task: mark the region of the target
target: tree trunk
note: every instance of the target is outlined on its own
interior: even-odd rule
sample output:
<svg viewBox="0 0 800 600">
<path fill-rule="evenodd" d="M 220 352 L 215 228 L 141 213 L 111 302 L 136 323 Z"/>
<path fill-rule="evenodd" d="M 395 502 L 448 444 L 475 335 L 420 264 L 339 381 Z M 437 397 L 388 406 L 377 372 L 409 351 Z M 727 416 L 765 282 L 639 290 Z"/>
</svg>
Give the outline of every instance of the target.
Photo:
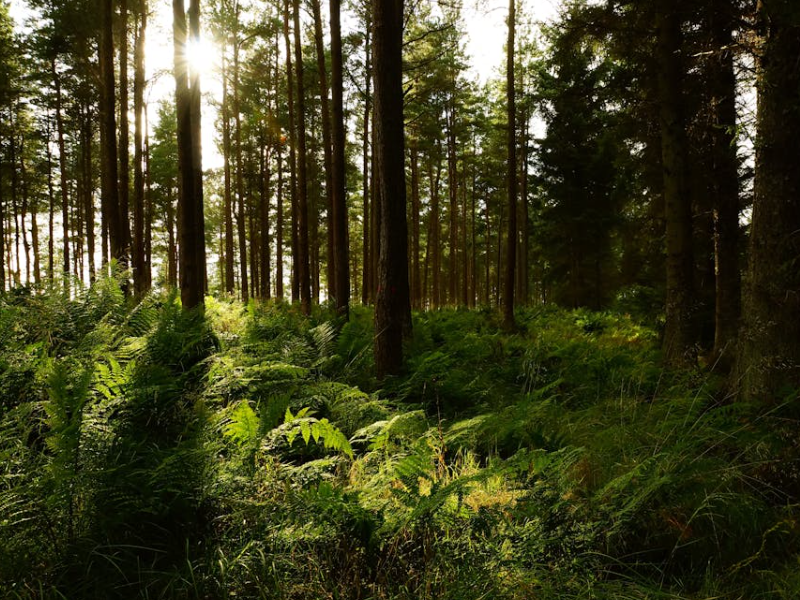
<svg viewBox="0 0 800 600">
<path fill-rule="evenodd" d="M 64 282 L 68 282 L 70 270 L 69 205 L 66 152 L 65 146 L 61 83 L 59 74 L 57 72 L 55 57 L 51 62 L 51 69 L 53 77 L 56 95 L 56 118 L 59 154 L 59 163 L 61 192 L 63 263 Z M 105 33 L 103 40 L 103 48 L 105 48 L 105 39 L 109 34 Z M 110 0 L 105 0 L 102 7 L 105 7 Z M 112 65 L 112 80 L 113 78 L 113 63 Z"/>
<path fill-rule="evenodd" d="M 194 39 L 199 35 L 199 0 L 191 0 L 188 16 L 189 24 L 187 29 L 187 15 L 184 10 L 183 0 L 173 0 L 174 70 L 176 85 L 177 130 L 179 170 L 178 230 L 179 242 L 179 274 L 182 304 L 185 311 L 203 306 L 205 283 L 204 236 L 202 174 L 199 168 L 201 162 L 199 73 L 189 73 L 188 63 L 186 55 L 189 36 Z"/>
<path fill-rule="evenodd" d="M 349 318 L 350 287 L 350 264 L 348 230 L 348 217 L 346 191 L 346 165 L 345 161 L 346 145 L 343 97 L 343 65 L 340 17 L 341 7 L 341 0 L 330 0 L 330 14 L 332 78 L 332 118 L 331 199 L 333 231 L 334 289 L 337 313 L 345 318 Z"/>
<path fill-rule="evenodd" d="M 411 273 L 410 282 L 412 307 L 419 311 L 422 307 L 421 281 L 420 266 L 420 230 L 421 208 L 419 181 L 419 155 L 416 142 L 412 140 L 410 150 L 411 201 Z"/>
<path fill-rule="evenodd" d="M 692 221 L 691 202 L 688 186 L 688 145 L 682 106 L 683 93 L 682 48 L 682 37 L 679 20 L 672 6 L 665 0 L 661 0 L 657 16 L 658 38 L 657 56 L 658 62 L 658 92 L 659 96 L 666 228 L 667 274 L 666 318 L 664 340 L 664 356 L 667 363 L 674 366 L 692 364 L 693 332 L 692 324 L 693 296 L 693 276 Z"/>
<path fill-rule="evenodd" d="M 262 130 L 260 139 L 259 154 L 259 184 L 260 256 L 260 299 L 269 299 L 271 295 L 271 271 L 270 248 L 269 244 L 270 238 L 269 206 L 270 190 L 270 172 L 268 150 L 266 142 L 266 132 Z"/>
<path fill-rule="evenodd" d="M 145 243 L 145 205 L 144 153 L 143 144 L 143 122 L 145 71 L 145 40 L 147 25 L 147 0 L 141 0 L 139 22 L 136 34 L 134 54 L 134 106 L 135 122 L 134 145 L 134 212 L 133 263 L 134 290 L 137 297 L 143 296 L 149 288 L 149 280 L 146 270 Z"/>
<path fill-rule="evenodd" d="M 429 219 L 431 219 L 430 229 L 432 260 L 432 288 L 431 292 L 432 308 L 436 309 L 440 308 L 442 304 L 441 289 L 441 253 L 440 236 L 441 232 L 440 215 L 440 196 L 439 192 L 440 188 L 441 172 L 441 154 L 438 149 L 438 140 L 437 143 L 437 158 L 436 173 L 434 178 L 433 161 L 429 166 L 429 177 L 431 188 L 431 202 Z"/>
<path fill-rule="evenodd" d="M 334 243 L 335 232 L 333 198 L 332 159 L 332 130 L 331 115 L 328 96 L 329 91 L 323 39 L 323 30 L 320 5 L 320 0 L 311 0 L 311 5 L 314 23 L 314 37 L 320 93 L 322 127 L 323 139 L 323 160 L 325 181 L 326 207 L 328 219 L 327 244 L 327 274 L 328 294 L 329 298 L 336 298 L 335 255 Z M 331 4 L 331 25 L 333 21 L 333 4 Z M 331 42 L 333 51 L 333 38 Z M 330 35 L 334 35 L 333 29 Z"/>
<path fill-rule="evenodd" d="M 800 251 L 800 171 L 797 167 L 797 158 L 800 154 L 800 62 L 800 25 L 796 19 L 792 23 L 786 15 L 798 14 L 794 0 L 777 0 L 760 6 L 759 19 L 764 31 L 764 44 L 758 68 L 758 87 L 759 95 L 757 120 L 756 170 L 749 252 L 750 257 L 743 300 L 743 330 L 740 336 L 737 367 L 744 399 L 774 401 L 800 387 L 800 272 L 797 262 Z"/>
<path fill-rule="evenodd" d="M 239 248 L 240 268 L 240 282 L 242 302 L 247 303 L 249 299 L 248 264 L 247 259 L 247 241 L 245 223 L 246 198 L 244 187 L 244 171 L 242 142 L 240 102 L 239 98 L 240 54 L 241 42 L 236 31 L 234 39 L 233 90 L 233 106 L 235 129 L 235 143 L 237 209 L 237 224 Z M 235 18 L 238 26 L 238 3 Z"/>
<path fill-rule="evenodd" d="M 372 76 L 371 55 L 372 51 L 371 44 L 371 22 L 368 9 L 365 27 L 365 96 L 363 122 L 362 155 L 363 230 L 362 241 L 362 304 L 367 305 L 371 300 L 373 287 L 371 266 L 372 262 L 370 250 L 371 242 L 371 221 L 370 206 L 371 196 L 370 173 L 371 162 L 370 151 L 370 117 L 372 109 L 371 102 L 371 84 Z"/>
<path fill-rule="evenodd" d="M 380 246 L 377 295 L 375 313 L 375 360 L 378 378 L 399 373 L 403 363 L 403 340 L 411 333 L 411 318 L 408 275 L 406 203 L 402 71 L 403 0 L 373 0 L 375 85 L 375 125 L 376 137 L 375 154 L 376 196 L 381 209 Z"/>
<path fill-rule="evenodd" d="M 310 314 L 311 306 L 311 297 L 309 263 L 309 226 L 308 221 L 309 215 L 307 181 L 307 163 L 305 113 L 305 91 L 303 74 L 302 39 L 300 24 L 300 0 L 293 0 L 293 11 L 295 62 L 297 85 L 297 113 L 296 117 L 297 133 L 297 148 L 298 152 L 297 161 L 298 188 L 297 215 L 298 239 L 297 270 L 301 310 L 305 314 Z"/>
<path fill-rule="evenodd" d="M 516 144 L 516 107 L 514 61 L 516 16 L 515 11 L 515 0 L 509 0 L 507 55 L 507 111 L 508 115 L 507 146 L 508 155 L 507 168 L 508 219 L 505 275 L 503 301 L 503 316 L 504 326 L 507 330 L 511 330 L 515 327 L 514 306 L 517 227 L 517 167 Z"/>
<path fill-rule="evenodd" d="M 234 256 L 233 211 L 231 177 L 231 145 L 227 63 L 225 54 L 227 46 L 223 44 L 221 63 L 222 87 L 222 101 L 221 112 L 223 143 L 222 149 L 223 153 L 223 171 L 224 189 L 223 202 L 225 235 L 224 236 L 224 288 L 227 294 L 232 295 L 235 289 Z"/>
<path fill-rule="evenodd" d="M 128 63 L 128 0 L 120 0 L 120 5 L 119 66 L 120 70 L 119 99 L 119 217 L 121 240 L 121 253 L 119 257 L 122 267 L 127 268 L 131 246 L 130 220 L 129 215 L 130 191 L 129 120 Z"/>
<path fill-rule="evenodd" d="M 291 216 L 290 227 L 290 239 L 292 263 L 291 280 L 291 299 L 292 303 L 299 301 L 298 218 L 297 150 L 297 142 L 296 120 L 294 104 L 295 91 L 294 80 L 294 70 L 292 64 L 292 47 L 289 32 L 289 21 L 292 4 L 292 0 L 285 0 L 284 9 L 284 36 L 286 56 L 287 88 L 289 126 L 289 143 L 290 183 L 290 212 Z"/>
<path fill-rule="evenodd" d="M 459 189 L 458 182 L 456 146 L 455 123 L 455 102 L 451 95 L 447 115 L 447 145 L 448 191 L 449 241 L 448 288 L 447 302 L 451 305 L 457 305 L 459 300 L 458 288 L 459 274 L 458 249 L 458 222 L 459 218 L 458 201 L 458 193 Z"/>
<path fill-rule="evenodd" d="M 737 335 L 741 310 L 741 280 L 739 266 L 739 166 L 735 133 L 737 120 L 736 103 L 736 80 L 733 52 L 733 20 L 730 0 L 713 0 L 710 7 L 710 26 L 713 48 L 715 53 L 708 83 L 711 99 L 711 110 L 713 121 L 711 129 L 712 185 L 714 216 L 714 234 L 716 285 L 714 355 L 718 358 L 730 344 L 734 343 Z"/>
</svg>

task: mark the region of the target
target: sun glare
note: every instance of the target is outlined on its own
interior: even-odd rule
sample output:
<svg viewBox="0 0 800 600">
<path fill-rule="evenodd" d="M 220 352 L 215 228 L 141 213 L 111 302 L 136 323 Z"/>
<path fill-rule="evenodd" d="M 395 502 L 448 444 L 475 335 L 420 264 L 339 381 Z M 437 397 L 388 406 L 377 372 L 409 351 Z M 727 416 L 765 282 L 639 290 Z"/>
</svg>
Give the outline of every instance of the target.
<svg viewBox="0 0 800 600">
<path fill-rule="evenodd" d="M 190 40 L 187 49 L 187 55 L 190 69 L 194 72 L 199 72 L 201 76 L 205 76 L 213 74 L 218 62 L 218 52 L 213 43 L 203 37 L 198 41 Z"/>
</svg>

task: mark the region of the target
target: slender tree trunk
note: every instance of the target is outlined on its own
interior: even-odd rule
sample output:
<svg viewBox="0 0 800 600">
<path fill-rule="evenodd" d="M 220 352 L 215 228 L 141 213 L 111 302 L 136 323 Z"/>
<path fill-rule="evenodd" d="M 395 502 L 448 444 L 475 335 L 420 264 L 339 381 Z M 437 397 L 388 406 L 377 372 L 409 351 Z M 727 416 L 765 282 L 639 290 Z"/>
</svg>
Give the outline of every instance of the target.
<svg viewBox="0 0 800 600">
<path fill-rule="evenodd" d="M 61 192 L 63 267 L 64 281 L 68 282 L 70 270 L 69 205 L 69 194 L 67 172 L 66 150 L 65 146 L 61 83 L 57 70 L 55 58 L 51 62 L 51 67 L 56 95 L 56 118 L 59 154 L 59 163 Z M 108 0 L 104 0 L 104 7 Z"/>
<path fill-rule="evenodd" d="M 733 21 L 731 0 L 713 0 L 709 9 L 712 43 L 715 54 L 708 84 L 710 92 L 713 123 L 711 152 L 713 161 L 712 186 L 714 213 L 714 231 L 716 286 L 714 355 L 719 357 L 728 346 L 735 341 L 738 330 L 741 311 L 741 280 L 739 266 L 739 165 L 735 132 L 737 120 L 736 103 L 736 81 L 733 52 Z"/>
<path fill-rule="evenodd" d="M 168 239 L 167 281 L 168 286 L 174 288 L 178 286 L 177 267 L 177 254 L 175 228 L 175 213 L 174 200 L 172 196 L 172 189 L 169 187 L 167 197 L 166 220 L 166 224 Z"/>
<path fill-rule="evenodd" d="M 241 296 L 244 303 L 248 303 L 249 297 L 248 267 L 247 256 L 247 244 L 245 214 L 247 200 L 245 196 L 243 155 L 241 125 L 240 94 L 239 87 L 241 42 L 238 37 L 238 29 L 234 38 L 233 86 L 233 108 L 235 129 L 234 133 L 235 143 L 237 210 L 237 224 L 239 248 L 239 256 Z M 235 17 L 238 26 L 239 16 L 237 3 L 237 13 Z"/>
<path fill-rule="evenodd" d="M 346 165 L 345 161 L 346 147 L 343 95 L 343 65 L 340 17 L 341 7 L 341 0 L 330 0 L 331 55 L 332 69 L 332 118 L 331 199 L 333 230 L 332 242 L 334 266 L 333 270 L 335 283 L 334 289 L 337 313 L 349 319 L 350 285 L 350 265 L 348 227 L 348 216 L 346 190 Z"/>
<path fill-rule="evenodd" d="M 277 168 L 278 174 L 276 204 L 277 219 L 276 230 L 276 296 L 278 300 L 284 300 L 284 272 L 283 268 L 284 256 L 284 210 L 283 201 L 284 193 L 283 175 L 282 144 L 278 144 L 277 149 Z"/>
<path fill-rule="evenodd" d="M 262 131 L 260 140 L 259 153 L 259 208 L 260 230 L 260 297 L 265 300 L 271 298 L 271 284 L 270 235 L 269 208 L 270 188 L 270 175 L 269 158 L 266 140 L 266 132 Z"/>
<path fill-rule="evenodd" d="M 94 195 L 94 181 L 92 160 L 93 130 L 92 124 L 94 116 L 91 107 L 86 105 L 83 112 L 82 135 L 82 178 L 84 182 L 84 219 L 86 226 L 87 251 L 90 282 L 94 282 L 96 278 L 95 249 L 95 218 Z"/>
<path fill-rule="evenodd" d="M 117 163 L 115 82 L 114 71 L 113 14 L 113 0 L 102 0 L 102 30 L 100 50 L 101 90 L 101 115 L 103 135 L 103 157 L 102 195 L 108 230 L 108 238 L 111 257 L 119 260 L 123 258 L 125 250 L 122 226 L 122 217 L 120 207 L 118 163 Z"/>
<path fill-rule="evenodd" d="M 310 274 L 309 267 L 309 216 L 308 197 L 306 136 L 305 119 L 305 93 L 303 69 L 302 40 L 300 25 L 300 0 L 293 0 L 293 11 L 295 62 L 297 85 L 297 113 L 296 117 L 297 133 L 297 147 L 298 153 L 297 160 L 298 190 L 297 213 L 298 240 L 297 271 L 301 309 L 304 314 L 310 314 L 311 304 Z"/>
<path fill-rule="evenodd" d="M 231 150 L 230 113 L 228 83 L 228 73 L 226 57 L 227 46 L 223 43 L 222 50 L 221 66 L 222 82 L 222 103 L 221 112 L 223 143 L 222 147 L 223 153 L 223 171 L 224 191 L 223 202 L 225 235 L 224 236 L 224 288 L 227 294 L 232 295 L 235 289 L 234 256 L 233 207 L 231 177 Z"/>
<path fill-rule="evenodd" d="M 327 234 L 327 274 L 328 294 L 330 298 L 336 298 L 336 290 L 334 236 L 334 221 L 332 167 L 332 134 L 331 115 L 328 98 L 329 91 L 323 39 L 323 30 L 320 4 L 320 0 L 311 0 L 311 5 L 314 23 L 314 37 L 320 93 L 322 127 L 323 139 L 323 159 L 325 182 L 326 203 L 328 220 Z M 331 12 L 333 7 L 331 3 Z"/>
<path fill-rule="evenodd" d="M 289 125 L 289 138 L 290 188 L 290 203 L 291 223 L 290 240 L 292 261 L 291 282 L 291 303 L 299 302 L 299 279 L 298 216 L 297 148 L 297 132 L 294 100 L 295 96 L 294 73 L 292 62 L 292 47 L 289 32 L 289 21 L 292 8 L 292 0 L 285 0 L 284 7 L 284 36 L 286 55 L 287 89 Z"/>
<path fill-rule="evenodd" d="M 429 178 L 431 186 L 431 198 L 430 215 L 431 223 L 430 228 L 432 259 L 432 308 L 437 309 L 442 306 L 441 287 L 441 253 L 440 236 L 441 232 L 440 215 L 440 193 L 441 165 L 441 155 L 438 149 L 438 141 L 437 143 L 437 165 L 434 177 L 434 172 L 433 161 L 429 165 Z"/>
<path fill-rule="evenodd" d="M 411 273 L 410 282 L 412 307 L 419 311 L 422 307 L 422 303 L 420 267 L 420 230 L 421 208 L 419 181 L 419 156 L 416 141 L 411 141 L 410 147 L 411 203 Z"/>
<path fill-rule="evenodd" d="M 447 302 L 452 305 L 458 305 L 458 290 L 459 270 L 458 257 L 458 222 L 459 218 L 458 203 L 458 181 L 455 128 L 455 102 L 453 97 L 451 96 L 447 113 L 447 131 L 448 197 L 449 203 L 448 207 L 449 225 L 449 256 L 447 281 L 448 285 Z"/>
<path fill-rule="evenodd" d="M 121 239 L 121 254 L 119 258 L 122 266 L 127 268 L 131 248 L 130 213 L 130 178 L 129 131 L 128 52 L 128 0 L 119 0 L 120 12 L 119 59 L 120 76 L 119 93 L 120 114 L 119 119 L 119 219 Z"/>
<path fill-rule="evenodd" d="M 190 73 L 186 56 L 188 41 L 199 37 L 199 0 L 191 0 L 188 16 L 189 25 L 187 29 L 187 15 L 184 11 L 183 0 L 173 0 L 174 70 L 176 85 L 176 95 L 179 173 L 180 186 L 178 215 L 179 253 L 179 273 L 182 305 L 185 311 L 203 306 L 205 277 L 202 173 L 200 169 L 201 162 L 199 73 Z"/>
<path fill-rule="evenodd" d="M 50 117 L 45 120 L 47 124 L 46 141 L 45 147 L 46 151 L 47 176 L 48 194 L 48 265 L 47 269 L 49 282 L 52 284 L 55 276 L 54 267 L 54 242 L 55 234 L 54 227 L 55 195 L 53 177 L 53 168 L 52 153 L 50 147 L 50 143 L 52 135 Z M 2 263 L 2 253 L 0 253 L 0 263 Z M 1 229 L 3 224 L 0 224 Z"/>
<path fill-rule="evenodd" d="M 134 145 L 134 216 L 133 261 L 134 290 L 137 297 L 143 296 L 149 288 L 145 247 L 145 187 L 144 168 L 143 123 L 145 72 L 145 42 L 147 26 L 147 16 L 148 6 L 147 0 L 141 0 L 134 52 L 134 106 L 135 122 Z"/>
<path fill-rule="evenodd" d="M 148 107 L 146 103 L 143 105 L 144 123 L 144 150 L 145 172 L 145 226 L 144 237 L 147 290 L 152 287 L 152 230 L 154 211 L 153 204 L 152 183 L 152 179 L 150 157 L 149 118 L 148 113 Z"/>
<path fill-rule="evenodd" d="M 691 202 L 688 186 L 688 145 L 684 117 L 682 111 L 683 81 L 681 53 L 682 49 L 682 37 L 679 19 L 668 0 L 660 0 L 660 6 L 657 16 L 658 38 L 657 56 L 658 60 L 658 90 L 660 101 L 660 113 L 666 228 L 667 274 L 666 320 L 664 338 L 664 353 L 666 362 L 673 365 L 692 364 L 693 332 L 692 324 L 694 264 L 692 246 L 692 225 Z"/>
<path fill-rule="evenodd" d="M 508 220 L 506 258 L 503 303 L 503 313 L 504 327 L 508 330 L 515 328 L 514 307 L 515 283 L 517 227 L 517 172 L 516 127 L 515 69 L 514 62 L 516 17 L 515 0 L 509 0 L 507 55 L 507 104 L 508 118 L 507 141 L 508 160 L 507 165 Z"/>
<path fill-rule="evenodd" d="M 403 363 L 403 339 L 411 334 L 411 319 L 408 270 L 405 168 L 402 73 L 403 0 L 373 0 L 375 81 L 375 124 L 376 136 L 375 155 L 377 200 L 381 207 L 380 246 L 377 293 L 375 313 L 375 362 L 378 378 L 399 373 Z"/>
<path fill-rule="evenodd" d="M 786 17 L 798 13 L 794 0 L 776 0 L 759 6 L 759 23 L 764 33 L 764 44 L 758 67 L 758 99 L 755 192 L 750 236 L 749 259 L 743 303 L 743 326 L 738 348 L 737 369 L 742 397 L 749 400 L 776 401 L 800 387 L 800 272 L 797 262 L 800 251 L 800 171 L 797 167 L 797 158 L 800 154 L 800 62 L 800 24 Z"/>
<path fill-rule="evenodd" d="M 370 251 L 371 241 L 371 223 L 370 204 L 371 196 L 370 173 L 371 162 L 370 151 L 370 117 L 372 109 L 371 102 L 371 82 L 372 78 L 371 53 L 371 23 L 368 10 L 365 30 L 365 96 L 363 122 L 362 155 L 362 192 L 363 196 L 362 269 L 362 304 L 367 305 L 372 297 L 373 282 L 371 276 L 371 268 L 372 260 Z"/>
</svg>

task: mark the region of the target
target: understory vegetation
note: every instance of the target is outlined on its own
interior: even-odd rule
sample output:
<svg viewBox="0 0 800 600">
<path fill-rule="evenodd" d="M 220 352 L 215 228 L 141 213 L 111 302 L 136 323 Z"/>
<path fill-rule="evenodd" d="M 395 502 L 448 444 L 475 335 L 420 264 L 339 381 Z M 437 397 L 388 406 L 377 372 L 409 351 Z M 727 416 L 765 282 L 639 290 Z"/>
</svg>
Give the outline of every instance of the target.
<svg viewBox="0 0 800 600">
<path fill-rule="evenodd" d="M 0 597 L 10 598 L 524 599 L 800 598 L 798 505 L 800 482 L 796 392 L 787 389 L 784 400 L 763 406 L 730 401 L 714 369 L 673 372 L 661 368 L 658 333 L 628 315 L 542 307 L 518 310 L 516 334 L 503 333 L 494 311 L 445 310 L 416 314 L 405 374 L 379 384 L 374 378 L 372 310 L 355 306 L 346 325 L 323 306 L 306 318 L 293 306 L 265 303 L 246 306 L 207 298 L 205 315 L 183 312 L 175 296 L 154 294 L 133 306 L 114 279 L 103 279 L 71 301 L 57 292 L 33 295 L 20 288 L 0 299 Z"/>
</svg>

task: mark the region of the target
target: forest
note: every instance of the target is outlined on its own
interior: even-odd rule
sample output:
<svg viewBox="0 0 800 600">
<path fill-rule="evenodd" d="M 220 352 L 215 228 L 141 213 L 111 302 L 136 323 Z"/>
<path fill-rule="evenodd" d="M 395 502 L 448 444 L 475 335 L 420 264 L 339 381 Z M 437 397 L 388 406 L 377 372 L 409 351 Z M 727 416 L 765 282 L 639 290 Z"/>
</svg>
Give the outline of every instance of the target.
<svg viewBox="0 0 800 600">
<path fill-rule="evenodd" d="M 796 600 L 800 595 L 800 7 L 797 0 L 150 0 L 0 0 L 0 597 L 15 600 L 149 599 L 400 600 Z"/>
</svg>

